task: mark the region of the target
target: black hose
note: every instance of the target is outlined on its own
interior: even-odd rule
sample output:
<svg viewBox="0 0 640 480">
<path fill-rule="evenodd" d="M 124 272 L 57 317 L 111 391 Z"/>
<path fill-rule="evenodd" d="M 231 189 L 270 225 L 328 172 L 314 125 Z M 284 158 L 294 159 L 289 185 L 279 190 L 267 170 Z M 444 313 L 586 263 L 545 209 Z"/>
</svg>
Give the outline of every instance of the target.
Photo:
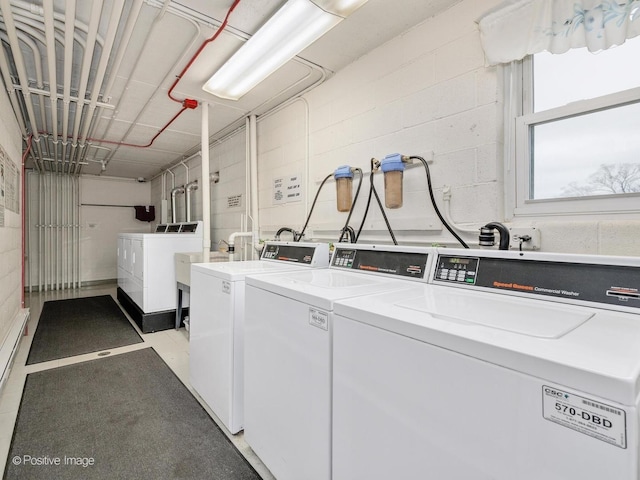
<svg viewBox="0 0 640 480">
<path fill-rule="evenodd" d="M 442 215 L 439 210 L 436 203 L 433 192 L 429 167 L 425 159 L 419 156 L 410 156 L 409 159 L 416 159 L 420 161 L 423 165 L 425 169 L 427 180 L 428 190 L 431 201 L 434 209 L 438 217 L 447 230 L 454 236 L 463 247 L 468 249 L 469 247 L 455 231 L 451 228 Z M 502 240 L 502 234 L 501 237 Z"/>
<path fill-rule="evenodd" d="M 508 250 L 510 242 L 510 234 L 508 228 L 504 225 L 498 222 L 491 222 L 487 224 L 482 228 L 493 229 L 497 229 L 500 235 L 499 250 Z"/>
<path fill-rule="evenodd" d="M 282 233 L 287 232 L 291 233 L 293 237 L 294 242 L 298 241 L 298 234 L 294 229 L 287 227 L 282 227 L 276 232 L 275 236 L 275 240 L 279 240 Z"/>
<path fill-rule="evenodd" d="M 398 243 L 396 239 L 392 229 L 383 206 L 376 189 L 372 182 L 373 193 L 376 199 L 383 217 L 391 237 L 394 245 L 398 245 Z"/>
<path fill-rule="evenodd" d="M 398 245 L 397 241 L 394 234 L 387 217 L 384 209 L 374 185 L 374 163 L 375 159 L 373 157 L 371 160 L 370 187 L 369 196 L 367 202 L 365 210 L 359 229 L 356 236 L 356 241 L 353 243 L 357 243 L 361 233 L 368 214 L 369 209 L 371 201 L 372 195 L 375 195 L 378 204 L 393 242 L 395 246 Z"/>
<path fill-rule="evenodd" d="M 303 228 L 299 234 L 298 241 L 303 238 L 305 231 L 307 227 L 315 206 L 320 192 L 327 180 L 333 176 L 333 172 L 324 178 L 317 191 L 310 210 Z"/>
<path fill-rule="evenodd" d="M 363 173 L 362 169 L 358 168 L 354 168 L 354 171 L 358 172 L 360 176 L 358 186 L 353 201 L 352 205 L 350 209 L 344 226 L 341 231 L 341 235 L 338 242 L 342 242 L 345 233 L 348 229 L 354 230 L 348 226 L 354 209 L 359 196 L 360 191 L 363 181 Z M 350 243 L 355 243 L 354 238 L 355 237 L 351 237 Z"/>
<path fill-rule="evenodd" d="M 374 171 L 373 173 L 374 163 L 375 159 L 373 157 L 371 160 L 370 184 L 369 194 L 366 205 L 360 225 L 354 243 L 357 243 L 361 233 L 367 217 L 370 205 L 373 192 L 373 177 Z"/>
</svg>

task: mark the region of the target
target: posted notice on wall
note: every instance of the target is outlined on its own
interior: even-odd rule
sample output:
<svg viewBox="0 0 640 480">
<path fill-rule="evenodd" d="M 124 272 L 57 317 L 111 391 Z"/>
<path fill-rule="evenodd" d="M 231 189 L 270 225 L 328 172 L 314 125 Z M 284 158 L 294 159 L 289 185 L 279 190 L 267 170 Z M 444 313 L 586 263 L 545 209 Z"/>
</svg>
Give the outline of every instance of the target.
<svg viewBox="0 0 640 480">
<path fill-rule="evenodd" d="M 5 161 L 6 153 L 4 149 L 0 145 L 0 227 L 4 227 L 5 223 Z"/>
<path fill-rule="evenodd" d="M 2 146 L 0 146 L 0 227 L 5 226 L 5 208 L 16 213 L 20 213 L 20 200 L 19 196 L 20 188 L 20 171 L 17 165 L 11 160 Z"/>
<path fill-rule="evenodd" d="M 272 204 L 276 205 L 302 201 L 302 179 L 300 174 L 294 174 L 273 178 L 273 187 Z"/>
</svg>

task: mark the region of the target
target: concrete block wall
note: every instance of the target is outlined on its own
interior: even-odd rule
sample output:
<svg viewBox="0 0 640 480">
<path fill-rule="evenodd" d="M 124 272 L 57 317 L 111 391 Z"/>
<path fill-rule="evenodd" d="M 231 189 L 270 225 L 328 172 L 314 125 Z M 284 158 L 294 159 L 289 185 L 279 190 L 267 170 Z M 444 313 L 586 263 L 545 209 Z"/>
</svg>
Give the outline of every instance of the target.
<svg viewBox="0 0 640 480">
<path fill-rule="evenodd" d="M 218 241 L 227 239 L 231 233 L 241 230 L 241 216 L 245 214 L 247 202 L 246 155 L 246 132 L 243 127 L 210 149 L 210 173 L 219 173 L 219 183 L 210 182 L 211 200 L 211 250 L 218 250 Z M 202 164 L 200 154 L 184 162 L 188 169 L 188 182 L 198 180 L 198 188 L 191 192 L 191 221 L 202 220 Z M 151 202 L 160 212 L 162 196 L 162 176 L 151 181 Z M 178 194 L 176 198 L 176 221 L 181 222 L 186 220 L 185 194 Z M 187 181 L 187 171 L 184 166 L 178 165 L 171 170 L 175 173 L 175 186 L 183 186 Z M 169 209 L 168 216 L 170 220 L 172 177 L 168 174 L 166 178 L 166 196 Z M 239 206 L 229 204 L 239 199 Z"/>
<path fill-rule="evenodd" d="M 117 266 L 116 251 L 118 234 L 125 232 L 150 232 L 153 224 L 135 219 L 134 205 L 151 205 L 151 183 L 140 183 L 133 179 L 84 175 L 79 179 L 81 204 L 96 204 L 81 206 L 80 215 L 81 226 L 80 233 L 80 281 L 88 282 L 117 279 Z M 107 206 L 105 205 L 125 205 L 126 207 Z M 156 219 L 160 213 L 156 208 Z"/>
<path fill-rule="evenodd" d="M 322 179 L 337 167 L 345 164 L 362 169 L 366 175 L 361 198 L 353 216 L 352 226 L 358 227 L 366 198 L 371 157 L 382 159 L 385 155 L 396 152 L 433 159 L 431 174 L 436 197 L 441 207 L 442 189 L 446 185 L 452 190 L 451 211 L 456 222 L 470 226 L 502 219 L 502 106 L 501 89 L 497 68 L 486 68 L 475 21 L 491 2 L 464 1 L 367 54 L 306 95 L 305 102 L 299 101 L 275 115 L 259 120 L 260 212 L 263 229 L 272 230 L 276 225 L 303 226 L 305 214 Z M 405 170 L 404 207 L 387 212 L 398 238 L 413 243 L 434 243 L 455 244 L 439 223 L 426 193 L 426 176 L 422 167 Z M 332 238 L 346 220 L 346 214 L 336 212 L 335 205 L 335 186 L 332 180 L 324 187 L 310 223 L 310 236 Z M 304 205 L 269 205 L 273 177 L 287 173 L 305 172 L 307 179 Z M 377 207 L 372 205 L 362 238 L 374 241 L 390 241 Z M 381 195 L 383 191 L 382 173 L 375 175 L 376 187 Z M 304 160 L 304 147 L 308 137 L 309 163 Z"/>
<path fill-rule="evenodd" d="M 22 288 L 22 226 L 21 213 L 12 212 L 5 208 L 4 215 L 4 226 L 0 227 L 0 342 L 4 339 L 21 308 Z M 0 117 L 0 143 L 8 156 L 21 170 L 22 142 L 21 134 L 15 118 L 5 89 L 0 89 L 0 111 L 7 113 Z M 21 190 L 18 197 L 22 198 Z M 20 207 L 22 213 L 22 201 Z"/>
<path fill-rule="evenodd" d="M 278 111 L 258 118 L 258 160 L 260 227 L 262 238 L 270 238 L 281 225 L 301 230 L 321 180 L 337 167 L 346 164 L 363 169 L 366 176 L 360 200 L 353 214 L 352 226 L 359 226 L 367 194 L 370 159 L 397 152 L 434 159 L 430 167 L 436 202 L 444 210 L 443 191 L 451 191 L 450 212 L 453 223 L 472 232 L 459 234 L 471 245 L 477 242 L 477 229 L 489 221 L 501 221 L 515 227 L 536 227 L 541 233 L 542 251 L 626 255 L 640 255 L 640 214 L 604 218 L 598 214 L 544 218 L 513 217 L 513 212 L 505 211 L 506 195 L 504 181 L 503 94 L 500 67 L 485 67 L 476 20 L 501 0 L 463 0 L 444 12 L 426 21 L 365 55 L 304 96 Z M 387 213 L 400 243 L 457 245 L 456 241 L 442 226 L 429 201 L 424 170 L 419 166 L 405 170 L 404 207 Z M 229 179 L 221 174 L 221 185 L 212 187 L 212 244 L 238 228 L 244 208 L 228 209 L 225 204 L 229 193 L 242 191 L 241 179 L 246 180 L 246 145 L 243 134 L 226 140 L 212 149 L 212 172 L 219 151 L 227 169 L 234 172 Z M 306 237 L 335 240 L 347 216 L 335 209 L 335 183 L 330 179 L 319 196 Z M 302 201 L 280 204 L 274 201 L 274 180 L 288 175 L 302 177 Z M 389 242 L 390 238 L 377 207 L 372 204 L 362 237 L 363 241 Z M 383 194 L 382 174 L 375 174 L 375 187 Z"/>
</svg>

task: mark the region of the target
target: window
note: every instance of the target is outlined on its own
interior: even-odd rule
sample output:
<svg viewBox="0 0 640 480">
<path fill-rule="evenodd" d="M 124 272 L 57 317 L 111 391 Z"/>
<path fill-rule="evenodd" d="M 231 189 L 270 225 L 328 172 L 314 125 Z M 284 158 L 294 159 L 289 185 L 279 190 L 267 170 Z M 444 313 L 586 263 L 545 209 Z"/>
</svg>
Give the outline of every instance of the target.
<svg viewBox="0 0 640 480">
<path fill-rule="evenodd" d="M 594 54 L 582 49 L 574 49 L 560 55 L 539 53 L 511 66 L 510 71 L 513 81 L 510 108 L 507 136 L 508 158 L 515 158 L 515 165 L 509 169 L 510 199 L 515 215 L 582 214 L 640 212 L 640 62 L 640 37 L 635 37 L 622 45 Z"/>
</svg>

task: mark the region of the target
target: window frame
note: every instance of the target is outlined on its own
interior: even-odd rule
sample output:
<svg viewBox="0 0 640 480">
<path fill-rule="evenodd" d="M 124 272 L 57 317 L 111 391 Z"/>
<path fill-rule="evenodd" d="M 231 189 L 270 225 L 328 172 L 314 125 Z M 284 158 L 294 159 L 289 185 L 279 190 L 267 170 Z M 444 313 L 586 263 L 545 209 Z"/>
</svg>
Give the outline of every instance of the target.
<svg viewBox="0 0 640 480">
<path fill-rule="evenodd" d="M 630 215 L 640 216 L 640 193 L 601 195 L 546 199 L 531 199 L 532 173 L 531 165 L 532 129 L 538 125 L 634 103 L 640 102 L 640 87 L 581 101 L 539 112 L 533 112 L 533 56 L 527 56 L 504 67 L 505 97 L 505 146 L 506 212 L 512 212 L 513 217 L 536 217 L 589 215 L 593 216 Z"/>
</svg>

